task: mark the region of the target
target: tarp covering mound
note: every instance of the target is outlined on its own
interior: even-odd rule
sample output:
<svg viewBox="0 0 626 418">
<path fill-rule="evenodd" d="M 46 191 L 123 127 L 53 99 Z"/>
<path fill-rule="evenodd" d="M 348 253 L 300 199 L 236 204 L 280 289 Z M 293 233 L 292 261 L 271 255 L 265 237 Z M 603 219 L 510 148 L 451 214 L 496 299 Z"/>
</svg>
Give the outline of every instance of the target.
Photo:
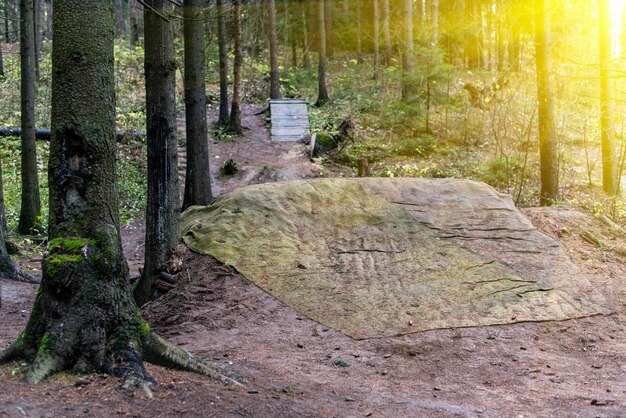
<svg viewBox="0 0 626 418">
<path fill-rule="evenodd" d="M 463 180 L 369 178 L 365 179 L 319 179 L 250 186 L 223 196 L 207 207 L 192 207 L 183 214 L 182 234 L 187 245 L 197 252 L 208 254 L 233 267 L 261 288 L 308 317 L 357 339 L 390 336 L 431 329 L 502 324 L 524 321 L 561 320 L 611 312 L 601 295 L 594 289 L 575 265 L 569 261 L 556 242 L 539 232 L 514 206 L 510 198 L 481 183 Z"/>
</svg>

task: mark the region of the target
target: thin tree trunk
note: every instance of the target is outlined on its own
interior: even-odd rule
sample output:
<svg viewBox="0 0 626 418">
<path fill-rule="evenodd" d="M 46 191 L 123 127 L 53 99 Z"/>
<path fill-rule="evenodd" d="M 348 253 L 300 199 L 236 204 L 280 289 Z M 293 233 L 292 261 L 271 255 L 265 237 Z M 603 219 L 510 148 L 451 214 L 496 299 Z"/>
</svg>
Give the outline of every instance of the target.
<svg viewBox="0 0 626 418">
<path fill-rule="evenodd" d="M 362 30 L 362 22 L 363 18 L 362 13 L 362 5 L 361 1 L 357 1 L 355 6 L 356 10 L 356 31 L 357 53 L 357 59 L 359 63 L 363 63 L 363 56 L 362 35 L 363 35 Z M 346 8 L 348 3 L 346 0 Z"/>
<path fill-rule="evenodd" d="M 4 78 L 5 74 L 4 73 L 4 66 L 3 59 L 2 46 L 0 42 L 0 78 Z"/>
<path fill-rule="evenodd" d="M 140 22 L 141 16 L 137 0 L 130 0 L 130 43 L 131 47 L 135 47 L 138 44 L 141 31 L 140 28 Z"/>
<path fill-rule="evenodd" d="M 228 78 L 228 57 L 225 20 L 225 6 L 223 0 L 217 0 L 217 23 L 219 58 L 220 99 L 218 124 L 223 125 L 227 125 L 229 120 Z"/>
<path fill-rule="evenodd" d="M 600 67 L 600 115 L 602 155 L 603 188 L 605 192 L 610 195 L 616 194 L 618 190 L 618 174 L 616 160 L 617 151 L 615 137 L 615 130 L 613 116 L 613 100 L 611 95 L 613 91 L 611 80 L 610 68 L 612 56 L 612 30 L 610 4 L 609 0 L 598 0 L 599 14 L 599 45 Z"/>
<path fill-rule="evenodd" d="M 147 0 L 144 9 L 145 32 L 144 36 L 146 91 L 146 104 L 148 196 L 146 214 L 145 262 L 142 276 L 134 289 L 135 300 L 140 306 L 152 299 L 154 290 L 153 286 L 160 273 L 166 271 L 179 239 L 180 203 L 178 179 L 176 127 L 175 78 L 176 63 L 174 58 L 173 35 L 171 24 L 160 16 L 169 16 L 172 4 L 165 0 Z"/>
<path fill-rule="evenodd" d="M 311 43 L 310 41 L 309 26 L 309 19 L 311 18 L 310 15 L 308 20 L 307 16 L 305 4 L 305 0 L 300 0 L 299 5 L 302 18 L 302 27 L 301 27 L 303 38 L 303 67 L 307 69 L 311 67 L 310 47 Z"/>
<path fill-rule="evenodd" d="M 123 33 L 123 1 L 125 0 L 115 0 L 115 14 L 116 26 L 115 24 L 116 32 L 116 37 L 122 37 Z"/>
<path fill-rule="evenodd" d="M 4 199 L 3 184 L 2 157 L 0 154 L 0 228 L 5 235 L 8 231 L 8 228 L 6 216 L 5 200 Z M 1 247 L 0 250 L 1 252 Z"/>
<path fill-rule="evenodd" d="M 380 52 L 379 54 L 380 46 L 380 32 L 379 28 L 380 22 L 380 16 L 379 5 L 378 0 L 372 0 L 373 10 L 373 18 L 374 40 L 374 80 L 380 80 Z"/>
<path fill-rule="evenodd" d="M 270 71 L 270 99 L 281 99 L 280 86 L 280 81 L 278 57 L 278 46 L 276 24 L 276 7 L 275 0 L 267 0 L 267 10 L 269 21 L 269 27 Z"/>
<path fill-rule="evenodd" d="M 330 60 L 334 59 L 334 47 L 333 24 L 333 0 L 324 0 L 324 20 L 325 24 L 326 52 L 326 57 Z"/>
<path fill-rule="evenodd" d="M 433 34 L 433 44 L 436 45 L 439 43 L 439 0 L 432 0 L 431 21 L 432 28 Z"/>
<path fill-rule="evenodd" d="M 193 205 L 208 205 L 212 199 L 210 175 L 206 107 L 204 36 L 203 8 L 205 4 L 205 0 L 185 0 L 184 9 L 184 52 L 185 70 L 184 74 L 186 126 L 187 162 L 183 205 L 183 210 Z"/>
<path fill-rule="evenodd" d="M 18 231 L 23 234 L 39 233 L 41 208 L 39 188 L 37 162 L 35 128 L 35 100 L 36 94 L 35 53 L 34 2 L 30 0 L 20 0 L 21 31 L 20 36 L 21 80 L 21 126 L 22 130 L 21 139 L 21 186 L 22 190 L 20 215 Z"/>
<path fill-rule="evenodd" d="M 43 5 L 43 0 L 34 0 L 33 16 L 34 36 L 35 65 L 36 80 L 39 81 L 40 79 L 40 65 L 42 45 L 42 31 Z"/>
<path fill-rule="evenodd" d="M 318 32 L 318 70 L 318 98 L 315 106 L 323 106 L 329 99 L 326 83 L 326 36 L 325 13 L 325 8 L 324 6 L 325 0 L 317 0 L 318 7 L 317 10 Z"/>
<path fill-rule="evenodd" d="M 241 0 L 233 0 L 233 21 L 234 51 L 233 74 L 233 94 L 229 128 L 235 135 L 241 135 L 243 132 L 241 121 L 242 91 L 242 74 L 243 58 L 242 35 L 241 4 Z"/>
<path fill-rule="evenodd" d="M 550 29 L 550 0 L 535 0 L 536 8 L 536 20 L 535 24 L 536 36 L 536 55 L 538 110 L 538 124 L 540 148 L 540 161 L 541 185 L 540 204 L 544 206 L 552 204 L 558 199 L 558 145 L 556 133 L 556 121 L 552 78 L 550 74 L 551 64 Z"/>
<path fill-rule="evenodd" d="M 383 9 L 382 7 L 383 15 L 383 27 L 384 49 L 384 63 L 387 67 L 391 65 L 392 45 L 391 39 L 390 24 L 390 0 L 383 0 Z"/>
<path fill-rule="evenodd" d="M 45 31 L 44 36 L 45 39 L 52 39 L 52 1 L 50 0 L 45 0 L 44 3 L 45 9 L 44 7 L 45 13 L 45 22 L 44 27 Z"/>
<path fill-rule="evenodd" d="M 404 0 L 404 62 L 402 86 L 402 100 L 406 102 L 414 102 L 416 91 L 415 84 L 413 80 L 414 74 L 414 59 L 413 18 L 413 4 L 412 0 Z"/>
</svg>

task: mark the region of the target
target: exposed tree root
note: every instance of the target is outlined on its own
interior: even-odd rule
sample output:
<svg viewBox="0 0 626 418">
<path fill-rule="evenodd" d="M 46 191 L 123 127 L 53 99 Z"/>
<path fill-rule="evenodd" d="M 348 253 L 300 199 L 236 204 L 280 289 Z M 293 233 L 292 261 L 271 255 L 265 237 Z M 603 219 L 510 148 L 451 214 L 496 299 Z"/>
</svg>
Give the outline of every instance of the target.
<svg viewBox="0 0 626 418">
<path fill-rule="evenodd" d="M 0 278 L 4 279 L 9 280 L 24 282 L 37 284 L 40 283 L 40 279 L 32 276 L 24 272 L 16 266 L 12 265 L 10 269 L 4 272 L 0 272 Z"/>
<path fill-rule="evenodd" d="M 0 365 L 23 358 L 24 358 L 24 338 L 22 332 L 15 341 L 6 349 L 0 353 Z"/>
<path fill-rule="evenodd" d="M 232 384 L 238 386 L 242 386 L 242 378 L 230 372 L 221 369 L 215 365 L 198 359 L 185 350 L 168 342 L 153 332 L 149 332 L 144 337 L 142 343 L 142 351 L 144 359 L 151 363 L 167 367 L 175 368 L 192 372 L 207 376 L 211 379 L 227 384 Z"/>
</svg>

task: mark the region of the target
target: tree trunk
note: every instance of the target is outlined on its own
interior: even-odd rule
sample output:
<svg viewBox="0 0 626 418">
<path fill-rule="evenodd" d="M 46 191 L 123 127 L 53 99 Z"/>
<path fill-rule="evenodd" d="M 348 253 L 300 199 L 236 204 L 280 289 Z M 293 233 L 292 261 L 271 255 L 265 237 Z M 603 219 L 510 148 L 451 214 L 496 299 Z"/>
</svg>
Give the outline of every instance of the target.
<svg viewBox="0 0 626 418">
<path fill-rule="evenodd" d="M 602 155 L 603 188 L 605 192 L 610 195 L 617 194 L 619 181 L 616 160 L 616 151 L 615 130 L 613 116 L 613 100 L 611 95 L 615 92 L 612 87 L 610 68 L 612 56 L 612 29 L 610 4 L 609 0 L 598 0 L 599 14 L 599 46 L 600 68 L 600 115 Z"/>
<path fill-rule="evenodd" d="M 362 11 L 362 5 L 361 1 L 357 1 L 355 6 L 356 10 L 356 31 L 357 53 L 357 57 L 358 63 L 363 63 L 363 48 L 362 35 L 363 37 L 362 28 L 362 22 L 363 18 Z M 348 3 L 346 0 L 346 8 Z M 378 30 L 378 26 L 376 29 Z"/>
<path fill-rule="evenodd" d="M 325 8 L 324 6 L 325 0 L 317 0 L 318 4 L 317 12 L 318 28 L 318 55 L 319 59 L 318 66 L 318 98 L 315 106 L 323 106 L 329 99 L 326 83 L 326 36 L 325 13 Z"/>
<path fill-rule="evenodd" d="M 311 19 L 311 15 L 307 20 L 307 15 L 305 5 L 305 0 L 300 0 L 299 5 L 302 18 L 302 27 L 301 27 L 303 38 L 303 67 L 307 69 L 311 67 L 311 59 L 310 52 L 311 46 L 310 48 L 311 43 L 309 31 L 309 19 Z"/>
<path fill-rule="evenodd" d="M 269 27 L 270 71 L 270 99 L 281 99 L 280 88 L 280 81 L 278 57 L 278 46 L 276 24 L 276 7 L 275 0 L 267 0 L 267 10 L 269 21 Z"/>
<path fill-rule="evenodd" d="M 404 0 L 404 62 L 402 86 L 402 100 L 409 103 L 415 101 L 416 97 L 416 88 L 414 80 L 414 59 L 413 18 L 413 4 L 412 0 Z"/>
<path fill-rule="evenodd" d="M 514 0 L 510 5 L 507 16 L 508 17 L 509 35 L 509 40 L 508 51 L 510 72 L 521 72 L 521 56 L 520 25 L 519 21 L 520 17 L 520 6 Z"/>
<path fill-rule="evenodd" d="M 439 43 L 439 0 L 432 0 L 431 9 L 431 22 L 432 30 L 433 44 L 436 45 Z"/>
<path fill-rule="evenodd" d="M 8 228 L 7 224 L 6 211 L 4 197 L 3 189 L 2 164 L 2 157 L 0 154 L 0 228 L 4 233 L 4 234 L 8 233 Z"/>
<path fill-rule="evenodd" d="M 45 13 L 45 17 L 44 22 L 45 20 L 44 29 L 44 38 L 51 40 L 53 35 L 52 32 L 52 1 L 50 0 L 45 0 L 44 3 L 45 8 L 44 9 Z"/>
<path fill-rule="evenodd" d="M 146 211 L 145 263 L 142 276 L 134 289 L 135 299 L 139 307 L 152 299 L 154 291 L 153 286 L 160 273 L 168 270 L 168 264 L 179 241 L 180 204 L 177 159 L 175 84 L 176 63 L 174 57 L 173 34 L 171 23 L 160 17 L 170 15 L 172 4 L 167 0 L 150 0 L 145 3 L 151 7 L 144 7 L 144 17 L 145 31 L 144 36 L 146 91 L 148 197 Z"/>
<path fill-rule="evenodd" d="M 135 47 L 138 44 L 141 31 L 140 26 L 140 22 L 141 16 L 137 0 L 130 0 L 130 43 L 131 47 Z"/>
<path fill-rule="evenodd" d="M 34 46 L 35 60 L 35 70 L 36 80 L 39 81 L 40 79 L 40 65 L 42 45 L 42 31 L 43 5 L 43 0 L 34 0 L 33 15 Z"/>
<path fill-rule="evenodd" d="M 5 75 L 4 72 L 4 66 L 3 59 L 2 46 L 0 42 L 0 78 L 2 78 L 3 79 Z"/>
<path fill-rule="evenodd" d="M 390 0 L 383 0 L 383 9 L 382 7 L 383 15 L 383 25 L 384 51 L 384 63 L 387 67 L 391 65 L 392 45 L 391 39 L 390 24 Z"/>
<path fill-rule="evenodd" d="M 329 60 L 334 59 L 334 48 L 333 25 L 333 0 L 324 0 L 324 19 L 325 25 L 326 51 L 326 55 Z"/>
<path fill-rule="evenodd" d="M 209 164 L 208 138 L 206 114 L 206 102 L 205 69 L 203 8 L 205 4 L 205 0 L 185 0 L 184 9 L 184 51 L 185 71 L 184 75 L 185 93 L 186 127 L 187 161 L 183 206 L 183 210 L 192 205 L 208 205 L 212 199 Z"/>
<path fill-rule="evenodd" d="M 379 29 L 380 21 L 380 16 L 379 5 L 378 0 L 372 0 L 373 9 L 373 13 L 374 45 L 374 80 L 380 80 L 380 45 L 380 33 Z"/>
<path fill-rule="evenodd" d="M 220 90 L 220 99 L 218 123 L 221 125 L 227 125 L 229 120 L 228 78 L 228 66 L 227 35 L 225 21 L 225 9 L 224 0 L 217 0 L 217 24 L 219 56 L 219 68 Z"/>
<path fill-rule="evenodd" d="M 35 101 L 36 89 L 35 58 L 34 2 L 30 0 L 20 0 L 21 31 L 20 36 L 21 80 L 21 126 L 22 130 L 21 139 L 21 206 L 18 230 L 21 234 L 39 233 L 41 208 L 38 177 L 35 130 Z"/>
<path fill-rule="evenodd" d="M 536 36 L 537 95 L 538 99 L 538 123 L 540 150 L 541 191 L 540 204 L 544 206 L 552 204 L 558 199 L 558 157 L 555 108 L 553 90 L 553 82 L 550 74 L 551 64 L 550 25 L 550 0 L 535 0 L 536 8 L 536 20 L 535 24 Z"/>
<path fill-rule="evenodd" d="M 242 92 L 242 74 L 243 58 L 242 35 L 241 6 L 241 0 L 233 0 L 233 21 L 234 51 L 233 74 L 233 93 L 229 130 L 237 135 L 241 135 L 243 131 L 241 120 Z"/>
</svg>

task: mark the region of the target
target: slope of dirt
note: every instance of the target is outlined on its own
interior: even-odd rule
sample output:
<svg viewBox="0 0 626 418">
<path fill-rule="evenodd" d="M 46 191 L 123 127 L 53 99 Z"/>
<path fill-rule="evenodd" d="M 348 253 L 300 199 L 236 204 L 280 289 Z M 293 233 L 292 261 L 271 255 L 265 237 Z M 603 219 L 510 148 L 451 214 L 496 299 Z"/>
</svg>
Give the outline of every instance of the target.
<svg viewBox="0 0 626 418">
<path fill-rule="evenodd" d="M 142 310 L 156 331 L 195 354 L 244 375 L 248 382 L 246 389 L 232 389 L 199 376 L 147 365 L 159 384 L 150 400 L 141 393 L 130 396 L 118 389 L 119 380 L 97 375 L 79 377 L 61 375 L 32 388 L 16 378 L 23 366 L 14 363 L 0 368 L 0 417 L 27 416 L 104 416 L 171 417 L 277 416 L 476 417 L 526 416 L 611 417 L 626 416 L 626 335 L 623 324 L 626 314 L 626 259 L 613 252 L 611 246 L 626 239 L 589 216 L 565 209 L 526 209 L 525 213 L 541 231 L 560 241 L 561 246 L 608 301 L 617 314 L 576 320 L 429 331 L 397 337 L 356 341 L 304 317 L 210 257 L 186 253 L 178 287 Z M 0 349 L 8 345 L 26 323 L 36 288 L 32 285 L 2 281 L 3 305 L 0 311 Z M 124 230 L 124 247 L 135 271 L 141 265 L 143 232 L 140 222 Z M 601 248 L 590 244 L 580 236 L 585 231 L 601 236 L 608 245 Z M 224 190 L 238 186 L 244 176 L 221 184 Z M 240 156 L 257 151 L 253 146 L 241 147 Z M 254 155 L 249 154 L 250 167 L 255 165 Z M 304 157 L 298 163 L 309 164 Z"/>
</svg>

